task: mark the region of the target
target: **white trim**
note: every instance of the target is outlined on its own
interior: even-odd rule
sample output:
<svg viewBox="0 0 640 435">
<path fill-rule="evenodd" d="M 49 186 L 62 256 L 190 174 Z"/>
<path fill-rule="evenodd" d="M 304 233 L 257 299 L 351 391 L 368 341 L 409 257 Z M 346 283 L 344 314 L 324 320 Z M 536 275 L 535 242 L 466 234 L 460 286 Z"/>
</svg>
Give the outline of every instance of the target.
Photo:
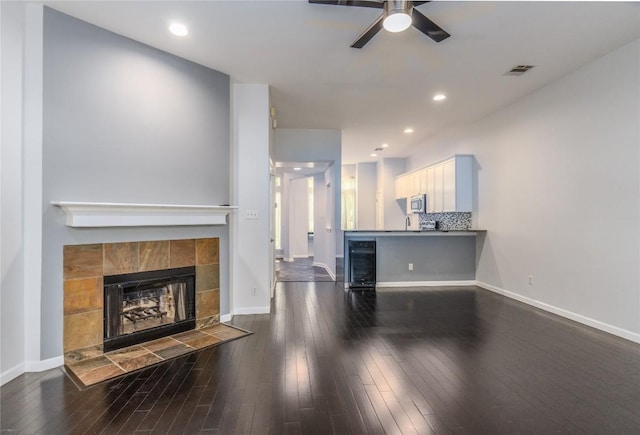
<svg viewBox="0 0 640 435">
<path fill-rule="evenodd" d="M 294 262 L 294 258 L 287 257 L 283 257 L 282 260 L 282 261 L 289 262 Z"/>
<path fill-rule="evenodd" d="M 225 314 L 220 316 L 220 322 L 229 322 L 233 319 L 233 315 L 231 314 Z"/>
<path fill-rule="evenodd" d="M 330 276 L 334 282 L 336 280 L 336 276 L 334 272 L 329 268 L 329 266 L 323 263 L 315 262 L 313 262 L 312 265 L 314 266 L 323 268 Z"/>
<path fill-rule="evenodd" d="M 269 305 L 264 307 L 247 307 L 235 309 L 233 315 L 242 315 L 263 314 L 268 314 L 270 313 L 270 309 Z"/>
<path fill-rule="evenodd" d="M 344 258 L 344 255 L 342 254 L 338 255 L 336 255 L 336 258 Z"/>
<path fill-rule="evenodd" d="M 416 281 L 394 282 L 376 282 L 376 288 L 383 288 L 387 287 L 391 288 L 404 287 L 422 287 L 445 286 L 471 286 L 476 285 L 476 280 L 462 280 L 458 281 Z"/>
<path fill-rule="evenodd" d="M 582 315 L 566 310 L 521 295 L 480 281 L 476 281 L 476 285 L 482 288 L 526 304 L 591 327 L 631 341 L 640 344 L 640 334 L 611 325 Z"/>
<path fill-rule="evenodd" d="M 11 381 L 24 373 L 25 373 L 25 368 L 24 363 L 21 363 L 5 371 L 0 374 L 0 385 L 3 385 Z"/>
<path fill-rule="evenodd" d="M 105 203 L 57 201 L 50 204 L 62 208 L 66 215 L 66 225 L 70 227 L 126 227 L 159 226 L 212 225 L 226 225 L 228 213 L 238 208 L 237 206 L 176 205 L 170 204 Z"/>
<path fill-rule="evenodd" d="M 40 361 L 27 361 L 25 364 L 25 372 L 40 372 L 59 367 L 64 365 L 64 357 L 62 356 L 55 357 Z"/>
<path fill-rule="evenodd" d="M 293 255 L 293 259 L 298 258 L 309 258 L 309 255 L 304 254 L 300 254 L 298 255 Z"/>
<path fill-rule="evenodd" d="M 0 385 L 3 385 L 23 374 L 27 372 L 40 372 L 59 367 L 65 364 L 63 356 L 59 356 L 41 361 L 29 361 L 17 365 L 8 370 L 5 371 L 0 374 Z"/>
</svg>

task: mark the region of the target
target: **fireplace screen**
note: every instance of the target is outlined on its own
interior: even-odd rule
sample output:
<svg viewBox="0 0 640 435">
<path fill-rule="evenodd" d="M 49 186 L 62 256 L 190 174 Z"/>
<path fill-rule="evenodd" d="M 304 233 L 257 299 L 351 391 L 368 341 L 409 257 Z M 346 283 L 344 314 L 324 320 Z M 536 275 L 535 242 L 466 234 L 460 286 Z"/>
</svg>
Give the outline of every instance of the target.
<svg viewBox="0 0 640 435">
<path fill-rule="evenodd" d="M 195 327 L 195 267 L 182 268 L 112 276 L 106 276 L 104 288 L 105 304 L 104 352 L 184 331 Z"/>
</svg>

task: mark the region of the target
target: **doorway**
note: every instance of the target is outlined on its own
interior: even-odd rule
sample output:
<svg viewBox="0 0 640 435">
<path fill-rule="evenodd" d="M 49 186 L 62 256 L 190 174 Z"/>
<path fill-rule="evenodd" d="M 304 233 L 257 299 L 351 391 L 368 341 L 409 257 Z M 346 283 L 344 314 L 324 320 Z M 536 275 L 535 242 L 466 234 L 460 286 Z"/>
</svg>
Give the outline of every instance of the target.
<svg viewBox="0 0 640 435">
<path fill-rule="evenodd" d="M 298 162 L 286 164 L 279 162 L 277 166 L 277 177 L 274 194 L 275 204 L 275 222 L 277 227 L 275 231 L 276 261 L 275 259 L 276 281 L 287 282 L 311 282 L 334 281 L 335 275 L 322 258 L 327 255 L 327 238 L 336 236 L 322 224 L 326 221 L 327 211 L 325 185 L 327 163 L 319 162 Z M 334 252 L 330 255 L 335 256 Z"/>
</svg>

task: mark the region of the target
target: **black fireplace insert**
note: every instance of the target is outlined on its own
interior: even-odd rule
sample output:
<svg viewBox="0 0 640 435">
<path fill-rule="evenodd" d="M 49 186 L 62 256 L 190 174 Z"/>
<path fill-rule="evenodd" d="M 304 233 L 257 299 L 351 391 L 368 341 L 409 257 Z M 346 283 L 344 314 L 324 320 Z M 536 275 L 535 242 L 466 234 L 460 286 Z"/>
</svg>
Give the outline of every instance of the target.
<svg viewBox="0 0 640 435">
<path fill-rule="evenodd" d="M 113 350 L 189 330 L 195 328 L 195 267 L 188 267 L 109 276 L 104 276 L 104 353 Z"/>
</svg>

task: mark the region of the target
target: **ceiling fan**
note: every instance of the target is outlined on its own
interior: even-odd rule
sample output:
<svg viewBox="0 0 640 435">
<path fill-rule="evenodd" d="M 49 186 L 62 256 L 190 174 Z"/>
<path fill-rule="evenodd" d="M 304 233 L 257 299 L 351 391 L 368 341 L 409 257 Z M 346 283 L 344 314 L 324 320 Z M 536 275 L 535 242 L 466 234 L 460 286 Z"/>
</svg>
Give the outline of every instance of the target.
<svg viewBox="0 0 640 435">
<path fill-rule="evenodd" d="M 365 7 L 383 9 L 382 15 L 371 24 L 353 43 L 350 47 L 357 48 L 361 48 L 368 42 L 383 28 L 391 32 L 400 32 L 412 25 L 437 43 L 452 36 L 413 7 L 418 6 L 428 2 L 426 1 L 394 0 L 385 0 L 381 2 L 370 0 L 307 0 L 313 4 L 320 4 L 350 6 Z"/>
</svg>

